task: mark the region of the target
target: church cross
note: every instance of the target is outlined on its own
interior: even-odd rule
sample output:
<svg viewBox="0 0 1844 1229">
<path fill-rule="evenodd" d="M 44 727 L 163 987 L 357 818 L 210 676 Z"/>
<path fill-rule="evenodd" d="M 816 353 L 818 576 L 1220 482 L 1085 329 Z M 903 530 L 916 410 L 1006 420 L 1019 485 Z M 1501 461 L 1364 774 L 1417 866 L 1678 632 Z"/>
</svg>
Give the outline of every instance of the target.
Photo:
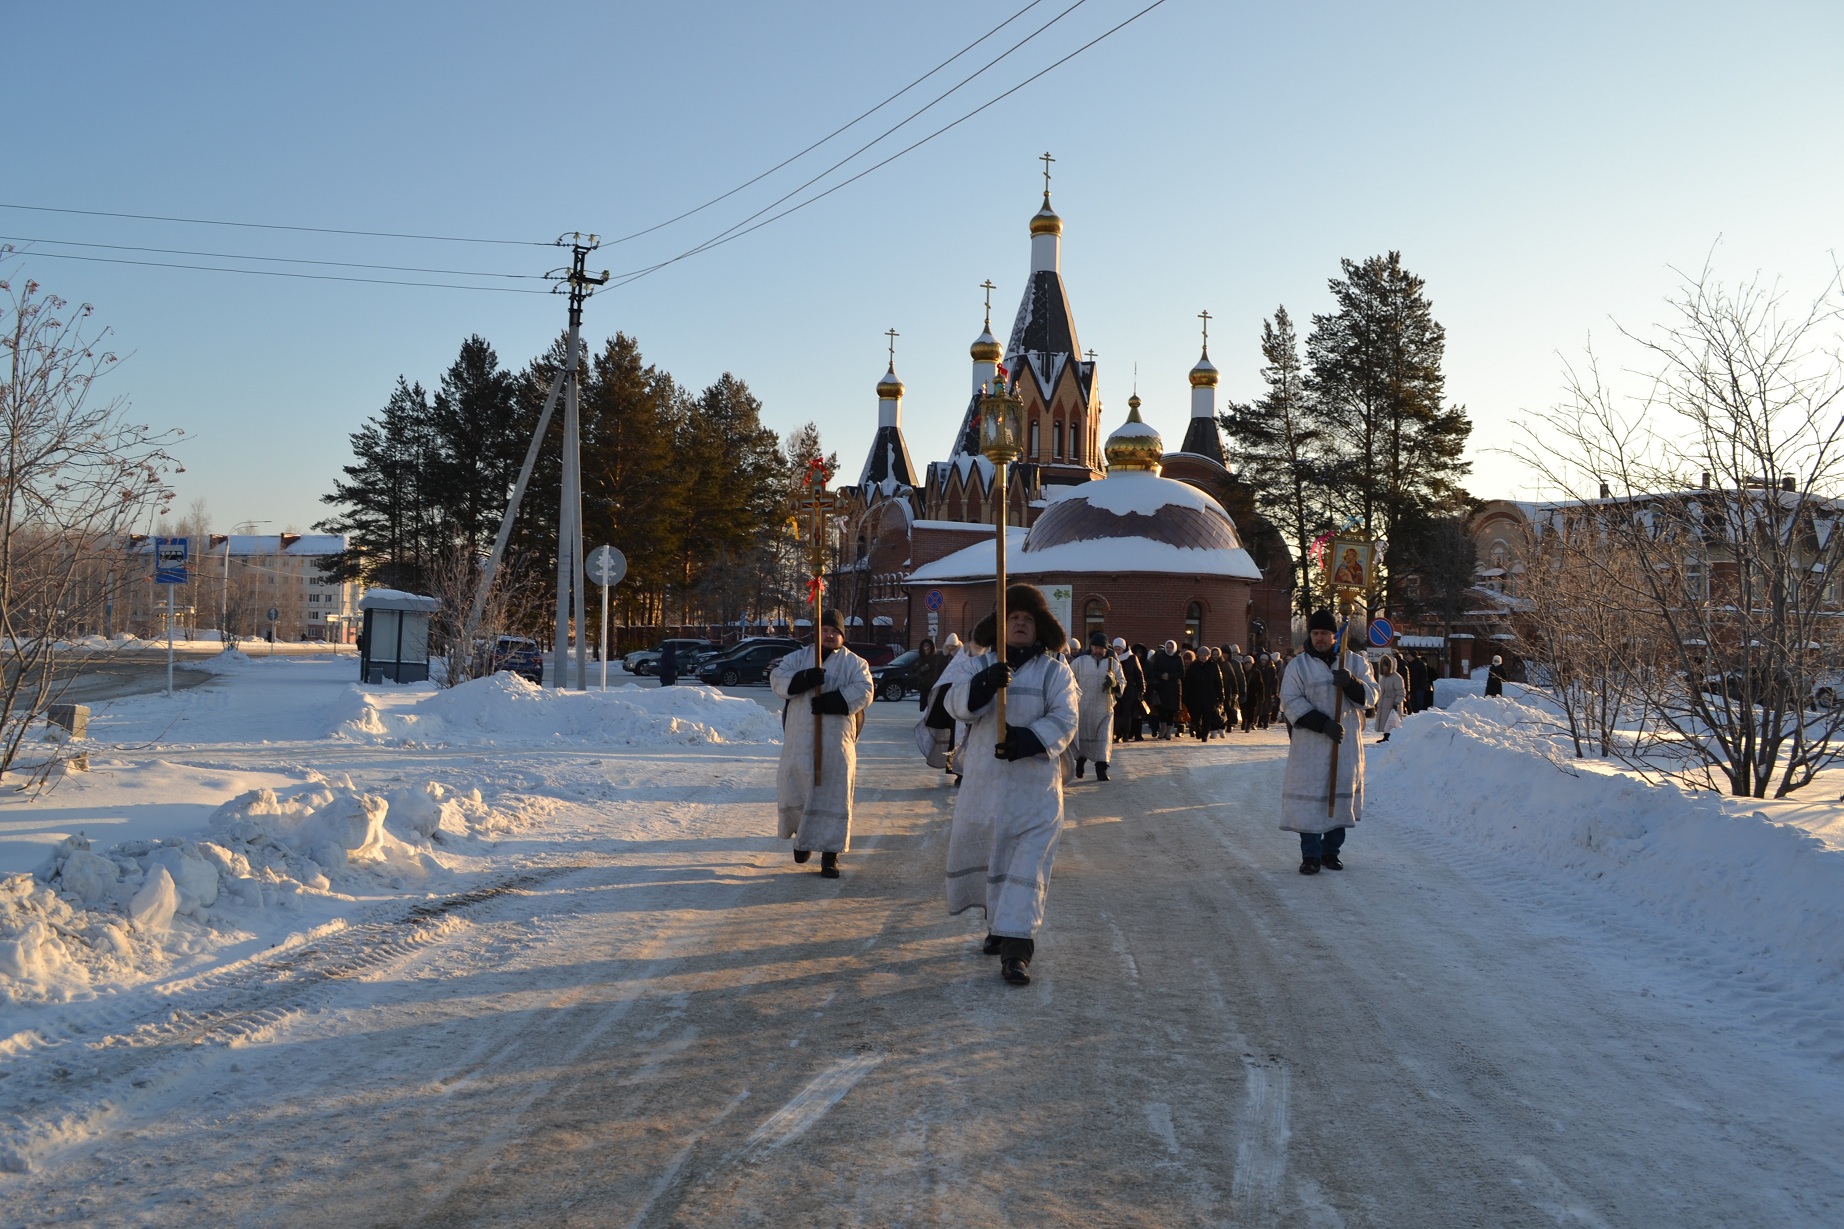
<svg viewBox="0 0 1844 1229">
<path fill-rule="evenodd" d="M 886 335 L 890 338 L 889 346 L 890 362 L 890 368 L 893 372 L 894 366 L 894 341 L 900 334 L 893 328 L 886 331 Z"/>
<path fill-rule="evenodd" d="M 1097 352 L 1091 348 L 1085 353 L 1092 367 L 1096 360 Z"/>
<path fill-rule="evenodd" d="M 1198 314 L 1203 323 L 1203 349 L 1207 356 L 1208 334 L 1208 322 L 1211 317 L 1206 309 Z"/>
<path fill-rule="evenodd" d="M 1045 185 L 1044 190 L 1046 201 L 1049 197 L 1051 172 L 1050 171 L 1051 162 L 1052 164 L 1055 160 L 1048 151 L 1038 159 L 1043 161 L 1045 165 L 1044 175 L 1045 179 Z"/>
<path fill-rule="evenodd" d="M 994 283 L 989 278 L 980 285 L 985 292 L 985 313 L 986 331 L 990 332 L 990 306 L 991 294 L 996 287 Z"/>
</svg>

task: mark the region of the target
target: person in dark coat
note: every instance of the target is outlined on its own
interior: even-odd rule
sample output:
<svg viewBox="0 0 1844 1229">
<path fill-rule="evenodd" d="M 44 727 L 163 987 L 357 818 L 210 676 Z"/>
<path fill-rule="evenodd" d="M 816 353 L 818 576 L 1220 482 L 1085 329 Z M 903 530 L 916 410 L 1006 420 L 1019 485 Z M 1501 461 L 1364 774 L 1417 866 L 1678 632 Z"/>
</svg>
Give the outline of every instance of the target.
<svg viewBox="0 0 1844 1229">
<path fill-rule="evenodd" d="M 1488 671 L 1485 687 L 1485 696 L 1502 696 L 1505 678 L 1502 657 L 1495 655 L 1492 659 Z"/>
<path fill-rule="evenodd" d="M 1112 647 L 1122 669 L 1126 684 L 1115 712 L 1115 741 L 1140 741 L 1141 723 L 1144 710 L 1145 675 L 1138 653 L 1129 650 L 1124 639 L 1115 638 Z"/>
<path fill-rule="evenodd" d="M 923 638 L 918 647 L 918 658 L 911 671 L 919 693 L 919 707 L 924 713 L 928 710 L 932 693 L 946 664 L 946 658 L 937 652 L 933 638 Z"/>
<path fill-rule="evenodd" d="M 661 687 L 675 686 L 677 679 L 676 647 L 669 643 L 664 646 L 658 662 L 658 674 Z"/>
<path fill-rule="evenodd" d="M 1418 656 L 1411 656 L 1406 663 L 1407 675 L 1406 679 L 1408 696 L 1406 709 L 1411 713 L 1423 711 L 1430 706 L 1424 695 L 1430 688 L 1430 672 L 1426 662 Z"/>
<path fill-rule="evenodd" d="M 1247 682 L 1247 700 L 1243 709 L 1243 731 L 1248 732 L 1257 727 L 1266 728 L 1269 697 L 1270 693 L 1264 671 L 1266 667 L 1260 661 L 1245 665 L 1245 674 Z"/>
<path fill-rule="evenodd" d="M 1216 666 L 1211 650 L 1206 647 L 1186 666 L 1181 687 L 1182 700 L 1191 717 L 1191 732 L 1201 741 L 1206 741 L 1210 732 L 1221 727 L 1221 709 L 1224 697 L 1224 683 L 1222 671 Z"/>
<path fill-rule="evenodd" d="M 1175 641 L 1169 640 L 1150 656 L 1147 671 L 1148 702 L 1152 708 L 1156 738 L 1169 739 L 1173 734 L 1173 728 L 1180 705 L 1184 667 Z"/>
</svg>

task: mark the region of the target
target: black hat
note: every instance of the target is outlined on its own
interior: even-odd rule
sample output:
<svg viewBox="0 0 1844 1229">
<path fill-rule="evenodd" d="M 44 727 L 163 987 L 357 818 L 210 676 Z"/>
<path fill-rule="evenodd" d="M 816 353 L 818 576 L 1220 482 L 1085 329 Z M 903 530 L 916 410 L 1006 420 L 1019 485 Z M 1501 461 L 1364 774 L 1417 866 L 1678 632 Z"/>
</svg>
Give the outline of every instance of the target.
<svg viewBox="0 0 1844 1229">
<path fill-rule="evenodd" d="M 1036 586 L 1024 583 L 1007 586 L 1006 601 L 1008 612 L 1026 611 L 1032 615 L 1036 626 L 1037 641 L 1047 653 L 1056 653 L 1067 645 L 1067 637 L 1060 623 L 1050 611 L 1043 594 Z M 972 640 L 982 645 L 996 648 L 999 643 L 994 614 L 989 614 L 975 627 Z"/>
<path fill-rule="evenodd" d="M 1308 622 L 1308 631 L 1324 630 L 1336 633 L 1338 629 L 1336 620 L 1332 613 L 1326 608 L 1322 607 L 1312 612 Z"/>
<path fill-rule="evenodd" d="M 1088 642 L 1091 647 L 1096 646 L 1106 647 L 1108 643 L 1107 637 L 1103 631 L 1097 630 L 1090 633 L 1088 638 Z"/>
<path fill-rule="evenodd" d="M 836 608 L 829 608 L 822 611 L 820 622 L 820 628 L 830 628 L 837 631 L 843 636 L 846 632 L 846 626 L 843 614 Z"/>
</svg>

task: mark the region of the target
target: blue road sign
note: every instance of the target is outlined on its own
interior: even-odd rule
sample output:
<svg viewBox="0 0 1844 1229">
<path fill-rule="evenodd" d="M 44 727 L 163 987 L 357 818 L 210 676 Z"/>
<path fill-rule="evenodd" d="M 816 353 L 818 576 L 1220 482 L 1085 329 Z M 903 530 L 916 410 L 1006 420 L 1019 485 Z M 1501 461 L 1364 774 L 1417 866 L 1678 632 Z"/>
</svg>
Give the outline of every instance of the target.
<svg viewBox="0 0 1844 1229">
<path fill-rule="evenodd" d="M 1387 647 L 1395 635 L 1393 628 L 1387 619 L 1379 618 L 1370 623 L 1368 635 L 1372 645 L 1379 647 Z"/>
<path fill-rule="evenodd" d="M 154 584 L 185 584 L 189 580 L 187 567 L 188 551 L 188 538 L 156 537 L 154 541 L 155 549 L 155 563 Z"/>
<path fill-rule="evenodd" d="M 938 589 L 930 589 L 925 598 L 925 608 L 931 612 L 938 612 L 944 604 L 944 594 Z"/>
</svg>

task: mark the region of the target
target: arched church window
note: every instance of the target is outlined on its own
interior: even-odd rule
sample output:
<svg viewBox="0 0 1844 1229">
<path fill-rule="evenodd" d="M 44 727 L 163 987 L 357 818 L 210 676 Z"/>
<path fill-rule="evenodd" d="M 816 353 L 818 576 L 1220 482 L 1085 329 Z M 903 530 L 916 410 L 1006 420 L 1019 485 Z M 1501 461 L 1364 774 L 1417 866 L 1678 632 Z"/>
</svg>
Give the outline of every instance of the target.
<svg viewBox="0 0 1844 1229">
<path fill-rule="evenodd" d="M 1202 613 L 1201 604 L 1194 601 L 1188 605 L 1185 615 L 1185 633 L 1188 646 L 1194 648 L 1202 642 Z"/>
<path fill-rule="evenodd" d="M 1040 423 L 1034 419 L 1030 425 L 1027 455 L 1034 460 L 1041 460 L 1040 451 Z"/>
<path fill-rule="evenodd" d="M 1053 456 L 1057 459 L 1061 459 L 1063 454 L 1063 423 L 1059 421 L 1053 425 Z"/>
<path fill-rule="evenodd" d="M 1083 461 L 1083 452 L 1082 433 L 1077 430 L 1076 425 L 1071 423 L 1069 442 L 1070 448 L 1070 457 L 1072 461 L 1079 462 Z"/>
<path fill-rule="evenodd" d="M 1084 633 L 1083 642 L 1085 646 L 1090 636 L 1097 632 L 1103 632 L 1105 625 L 1105 614 L 1102 603 L 1099 599 L 1091 599 L 1085 604 L 1084 613 Z"/>
</svg>

